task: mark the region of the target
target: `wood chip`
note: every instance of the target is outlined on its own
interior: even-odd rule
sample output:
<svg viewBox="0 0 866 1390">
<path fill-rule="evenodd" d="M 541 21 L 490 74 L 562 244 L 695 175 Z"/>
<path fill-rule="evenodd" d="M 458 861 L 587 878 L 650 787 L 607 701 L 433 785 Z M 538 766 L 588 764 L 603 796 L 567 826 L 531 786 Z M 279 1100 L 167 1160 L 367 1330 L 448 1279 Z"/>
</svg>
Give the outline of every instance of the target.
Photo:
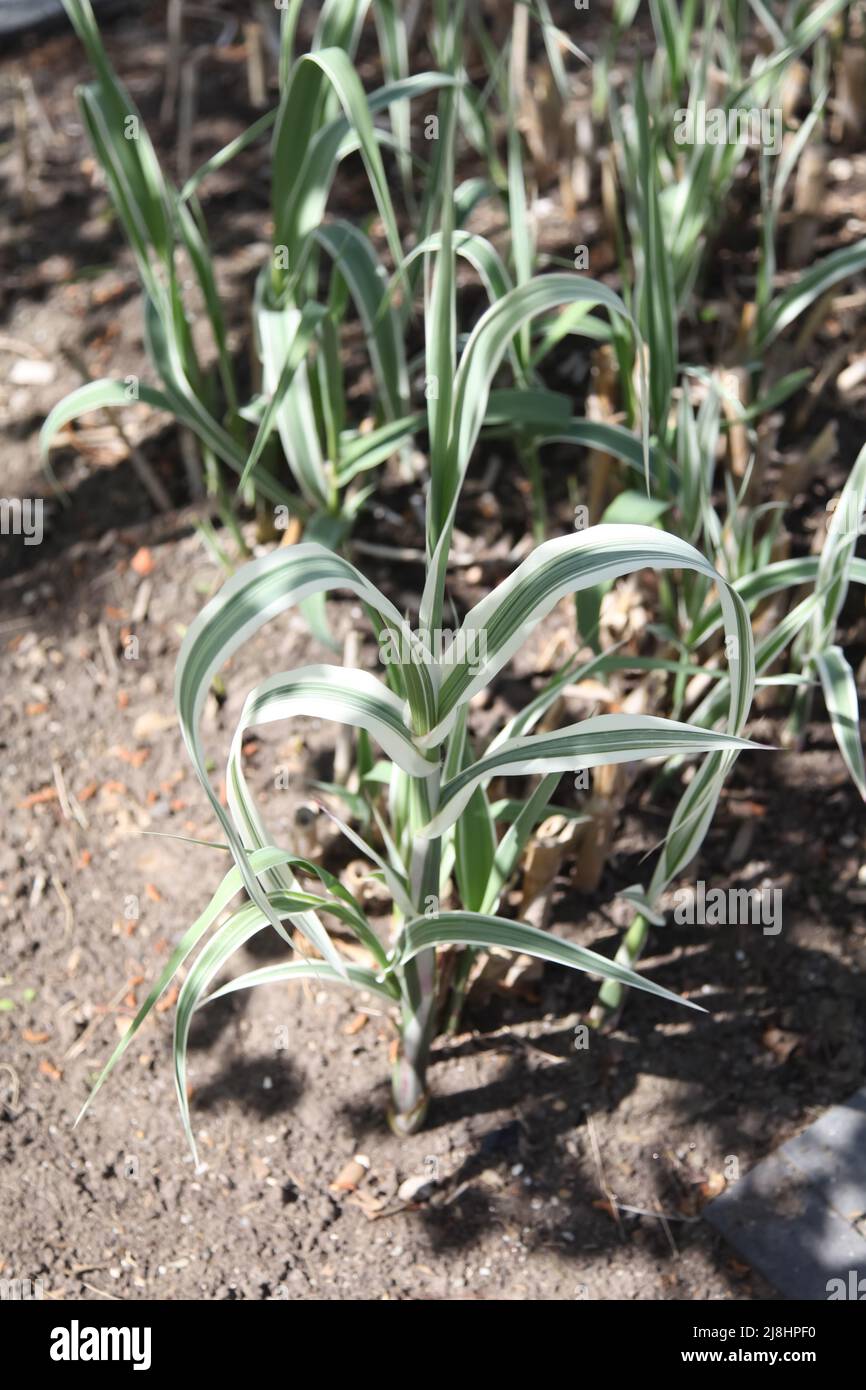
<svg viewBox="0 0 866 1390">
<path fill-rule="evenodd" d="M 58 793 L 57 788 L 53 787 L 44 787 L 26 797 L 18 803 L 19 809 L 29 809 L 36 805 L 43 804 L 53 801 L 58 800 Z"/>
<path fill-rule="evenodd" d="M 171 987 L 163 997 L 156 1003 L 155 1008 L 156 1012 L 161 1013 L 165 1012 L 172 1008 L 176 1002 L 179 994 L 179 989 L 176 985 Z"/>
<path fill-rule="evenodd" d="M 354 1192 L 366 1178 L 369 1168 L 369 1161 L 362 1155 L 356 1155 L 346 1163 L 330 1186 L 330 1190 L 336 1192 Z"/>
<path fill-rule="evenodd" d="M 149 575 L 153 572 L 155 565 L 154 557 L 150 548 L 145 546 L 138 549 L 135 553 L 130 562 L 130 567 L 135 573 L 141 577 L 145 577 Z"/>
<path fill-rule="evenodd" d="M 369 1015 L 360 1011 L 345 1026 L 343 1030 L 344 1035 L 349 1036 L 355 1036 L 363 1029 L 369 1020 Z"/>
</svg>

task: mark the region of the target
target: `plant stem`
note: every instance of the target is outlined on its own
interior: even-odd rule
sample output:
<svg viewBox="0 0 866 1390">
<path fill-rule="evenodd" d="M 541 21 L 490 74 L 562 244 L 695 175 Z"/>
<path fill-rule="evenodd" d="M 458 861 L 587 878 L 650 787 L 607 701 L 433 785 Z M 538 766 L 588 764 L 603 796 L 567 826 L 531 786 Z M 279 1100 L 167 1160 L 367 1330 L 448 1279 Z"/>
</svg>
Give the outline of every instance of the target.
<svg viewBox="0 0 866 1390">
<path fill-rule="evenodd" d="M 436 972 L 435 951 L 430 949 L 406 965 L 403 972 L 404 999 L 402 1013 L 400 1048 L 392 1073 L 392 1108 L 389 1114 L 389 1121 L 394 1132 L 400 1135 L 411 1135 L 423 1126 L 429 1099 L 426 1083 L 426 1071 L 433 1034 Z"/>
<path fill-rule="evenodd" d="M 600 1027 L 604 1026 L 612 1027 L 623 1005 L 625 986 L 613 980 L 606 980 L 600 988 L 589 1019 L 593 1026 Z M 640 957 L 645 946 L 649 929 L 649 922 L 639 913 L 634 919 L 625 936 L 614 958 L 616 963 L 633 969 Z"/>
<path fill-rule="evenodd" d="M 531 485 L 531 520 L 533 537 L 537 545 L 545 539 L 547 520 L 545 490 L 537 446 L 530 441 L 525 441 L 520 450 Z"/>
<path fill-rule="evenodd" d="M 392 1073 L 392 1107 L 389 1113 L 389 1123 L 396 1134 L 403 1135 L 412 1134 L 422 1127 L 425 1118 L 429 1097 L 426 1084 L 426 1071 L 436 1023 L 437 977 L 436 952 L 434 948 L 422 952 L 403 967 L 401 984 L 403 1000 L 399 1050 Z M 441 840 L 418 839 L 414 843 L 411 872 L 411 897 L 419 916 L 438 913 L 441 854 Z M 411 779 L 410 827 L 415 831 L 426 823 L 438 798 L 439 768 L 428 778 Z"/>
<path fill-rule="evenodd" d="M 783 730 L 782 742 L 785 747 L 799 747 L 805 735 L 811 714 L 814 692 L 810 685 L 803 685 L 796 689 L 792 703 L 790 713 Z"/>
<path fill-rule="evenodd" d="M 470 973 L 477 954 L 473 949 L 466 947 L 461 950 L 457 964 L 448 1002 L 448 1010 L 444 1028 L 445 1034 L 452 1036 L 458 1031 Z"/>
</svg>

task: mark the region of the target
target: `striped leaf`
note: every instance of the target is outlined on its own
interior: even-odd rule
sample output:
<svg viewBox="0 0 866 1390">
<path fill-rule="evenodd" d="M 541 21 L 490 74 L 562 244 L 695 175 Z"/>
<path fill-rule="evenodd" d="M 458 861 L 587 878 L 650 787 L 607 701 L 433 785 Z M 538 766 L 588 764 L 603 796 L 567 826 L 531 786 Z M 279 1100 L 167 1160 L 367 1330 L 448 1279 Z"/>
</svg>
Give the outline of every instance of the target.
<svg viewBox="0 0 866 1390">
<path fill-rule="evenodd" d="M 701 1007 L 642 976 L 589 949 L 577 946 L 531 926 L 500 917 L 473 913 L 449 912 L 430 918 L 420 917 L 407 924 L 402 941 L 401 965 L 435 946 L 457 944 L 482 949 L 494 947 L 512 951 L 566 966 L 603 979 L 611 979 L 662 998 L 701 1011 Z"/>
<path fill-rule="evenodd" d="M 756 346 L 759 351 L 765 351 L 780 333 L 823 295 L 843 280 L 847 279 L 866 268 L 866 238 L 851 246 L 840 248 L 802 274 L 796 282 L 771 302 L 764 317 L 762 334 Z"/>
<path fill-rule="evenodd" d="M 199 1002 L 198 1008 L 241 990 L 277 983 L 290 983 L 307 979 L 327 983 L 352 986 L 377 996 L 385 1003 L 394 1004 L 396 991 L 383 982 L 372 970 L 348 964 L 345 976 L 337 973 L 326 961 L 285 962 L 265 967 L 237 976 Z"/>
<path fill-rule="evenodd" d="M 830 644 L 836 622 L 844 604 L 849 582 L 855 567 L 854 552 L 863 528 L 866 515 L 866 445 L 860 451 L 832 514 L 819 562 L 816 587 L 822 598 L 822 614 L 815 627 L 815 644 L 822 647 Z"/>
<path fill-rule="evenodd" d="M 447 74 L 423 73 L 387 85 L 368 95 L 363 92 L 357 73 L 347 55 L 336 48 L 302 56 L 297 60 L 284 92 L 275 127 L 272 157 L 273 169 L 274 245 L 288 247 L 291 274 L 296 271 L 308 239 L 322 223 L 332 182 L 340 160 L 356 151 L 361 151 L 395 262 L 399 265 L 401 252 L 396 220 L 378 147 L 379 134 L 373 126 L 372 117 L 395 103 L 421 97 L 454 81 Z M 317 100 L 329 90 L 337 91 L 344 114 L 317 130 Z"/>
<path fill-rule="evenodd" d="M 631 323 L 631 317 L 621 299 L 605 285 L 577 275 L 557 273 L 536 278 L 504 295 L 486 311 L 472 332 L 460 361 L 455 382 L 453 420 L 444 477 L 434 476 L 431 483 L 430 528 L 431 551 L 435 548 L 453 512 L 469 459 L 482 425 L 494 376 L 509 344 L 524 324 L 541 314 L 579 301 L 602 306 Z"/>
<path fill-rule="evenodd" d="M 330 484 L 321 459 L 294 449 L 294 430 L 299 429 L 298 412 L 287 406 L 287 397 L 295 380 L 299 378 L 306 384 L 306 357 L 315 332 L 325 315 L 323 306 L 310 303 L 302 312 L 285 310 L 278 313 L 259 308 L 257 323 L 263 369 L 263 388 L 268 400 L 238 484 L 238 491 L 242 490 L 255 469 L 273 429 L 278 428 L 285 452 L 303 494 L 313 506 L 326 507 L 330 498 Z M 306 423 L 315 437 L 315 423 L 311 416 Z"/>
<path fill-rule="evenodd" d="M 455 870 L 461 903 L 470 911 L 481 911 L 494 863 L 496 848 L 495 828 L 485 789 L 479 785 L 473 790 L 455 824 L 454 844 L 455 852 Z M 444 774 L 448 777 L 452 765 L 454 775 L 471 764 L 472 758 L 466 734 L 465 716 L 459 721 L 450 742 L 449 755 Z"/>
<path fill-rule="evenodd" d="M 341 218 L 316 229 L 315 240 L 329 255 L 348 286 L 363 326 L 386 417 L 391 421 L 409 413 L 409 385 L 400 317 L 389 302 L 385 270 L 369 238 L 352 224 Z"/>
<path fill-rule="evenodd" d="M 468 613 L 450 648 L 443 654 L 443 675 L 438 696 L 436 725 L 423 742 L 431 745 L 446 732 L 455 709 L 487 684 L 518 649 L 535 626 L 566 595 L 644 568 L 691 570 L 717 583 L 729 646 L 732 684 L 729 724 L 731 732 L 740 730 L 751 702 L 754 678 L 752 633 L 745 605 L 736 593 L 693 546 L 653 527 L 601 525 L 542 544 L 504 581 Z"/>
<path fill-rule="evenodd" d="M 195 771 L 225 832 L 251 898 L 280 932 L 282 927 L 269 911 L 266 897 L 248 863 L 246 848 L 232 821 L 220 803 L 208 777 L 200 730 L 201 711 L 213 676 L 239 646 L 271 618 L 315 594 L 338 588 L 347 589 L 368 604 L 397 641 L 411 643 L 411 635 L 394 606 L 349 563 L 319 545 L 310 543 L 281 549 L 251 563 L 229 580 L 192 623 L 186 635 L 178 659 L 175 694 L 181 728 Z M 432 709 L 432 692 L 426 667 L 411 662 L 400 668 L 417 702 L 416 711 L 423 721 L 425 709 Z M 325 955 L 334 954 L 326 933 L 306 914 L 295 922 Z"/>
<path fill-rule="evenodd" d="M 828 712 L 836 741 L 849 772 L 862 797 L 866 801 L 866 772 L 860 728 L 857 690 L 853 672 L 841 649 L 833 645 L 815 656 L 815 663 L 820 677 Z"/>
<path fill-rule="evenodd" d="M 249 727 L 300 716 L 330 720 L 366 730 L 393 761 L 411 776 L 426 777 L 431 771 L 431 761 L 418 752 L 404 720 L 404 703 L 369 672 L 319 664 L 276 674 L 257 686 L 247 697 L 233 737 L 230 759 L 240 761 L 243 736 Z"/>
<path fill-rule="evenodd" d="M 760 746 L 733 735 L 720 733 L 653 716 L 612 714 L 597 716 L 546 734 L 528 736 L 506 741 L 445 783 L 441 788 L 436 813 L 421 831 L 426 838 L 435 838 L 443 834 L 462 812 L 476 787 L 483 786 L 494 776 L 510 776 L 572 771 L 647 758 L 721 750 L 730 751 Z"/>
<path fill-rule="evenodd" d="M 306 910 L 310 895 L 281 893 L 268 895 L 266 912 L 254 902 L 239 908 L 215 933 L 196 958 L 180 990 L 176 1008 L 173 1047 L 176 1090 L 184 1131 L 194 1155 L 196 1150 L 190 1123 L 187 1081 L 187 1048 L 192 1015 L 209 986 L 229 959 L 254 936 L 272 921 L 293 920 Z M 349 984 L 348 967 L 340 956 L 330 963 L 335 975 Z M 308 968 L 315 963 L 304 961 Z"/>
<path fill-rule="evenodd" d="M 228 871 L 204 911 L 187 930 L 175 948 L 159 977 L 100 1073 L 74 1124 L 79 1123 L 107 1079 L 124 1054 L 142 1025 L 184 963 L 231 900 L 241 891 L 243 884 L 240 870 L 236 867 Z M 250 866 L 256 874 L 281 866 L 291 864 L 321 878 L 336 895 L 338 910 L 346 914 L 344 919 L 357 930 L 358 922 L 369 932 L 364 915 L 352 896 L 336 878 L 313 864 L 272 846 L 268 846 L 250 855 Z M 327 904 L 327 900 L 306 895 L 304 901 Z M 387 961 L 380 947 L 375 957 L 383 966 Z M 343 978 L 338 972 L 333 972 L 337 978 Z M 303 966 L 313 963 L 299 962 Z"/>
<path fill-rule="evenodd" d="M 734 581 L 732 586 L 741 599 L 749 605 L 753 605 L 770 596 L 786 589 L 813 582 L 818 576 L 820 561 L 819 556 L 804 556 L 775 562 L 758 571 L 743 576 Z M 723 625 L 721 605 L 714 603 L 709 605 L 688 635 L 687 644 L 690 648 L 698 647 Z M 855 557 L 850 562 L 849 579 L 853 582 L 866 585 L 866 560 Z"/>
</svg>

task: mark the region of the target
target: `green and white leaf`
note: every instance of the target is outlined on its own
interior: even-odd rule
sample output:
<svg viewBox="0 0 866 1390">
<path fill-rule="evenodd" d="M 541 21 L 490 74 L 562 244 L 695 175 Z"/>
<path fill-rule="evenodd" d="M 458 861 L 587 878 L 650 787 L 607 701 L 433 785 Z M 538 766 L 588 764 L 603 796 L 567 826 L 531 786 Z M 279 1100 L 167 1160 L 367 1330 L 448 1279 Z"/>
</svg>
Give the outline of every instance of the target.
<svg viewBox="0 0 866 1390">
<path fill-rule="evenodd" d="M 422 830 L 426 839 L 440 836 L 460 815 L 476 787 L 485 785 L 493 776 L 510 776 L 572 771 L 643 759 L 717 750 L 738 751 L 759 746 L 741 738 L 654 716 L 610 714 L 596 716 L 553 732 L 508 740 L 442 785 L 436 813 Z"/>
<path fill-rule="evenodd" d="M 821 681 L 828 712 L 836 741 L 849 772 L 862 797 L 866 801 L 866 771 L 860 730 L 858 697 L 854 674 L 841 649 L 836 645 L 816 655 L 815 662 Z"/>
<path fill-rule="evenodd" d="M 603 979 L 611 979 L 673 1002 L 701 1011 L 701 1007 L 627 968 L 589 949 L 577 946 L 531 926 L 500 917 L 450 911 L 431 918 L 421 917 L 408 923 L 403 934 L 400 963 L 404 964 L 422 952 L 437 946 L 456 944 L 481 949 L 496 947 L 569 967 Z"/>
<path fill-rule="evenodd" d="M 438 693 L 436 726 L 420 743 L 426 747 L 444 735 L 457 707 L 485 686 L 520 647 L 534 627 L 567 595 L 645 568 L 691 570 L 712 580 L 717 585 L 731 652 L 730 660 L 732 683 L 729 729 L 740 730 L 750 705 L 754 686 L 753 643 L 747 609 L 735 591 L 694 547 L 676 537 L 651 527 L 601 525 L 542 544 L 502 583 L 469 612 L 442 660 L 443 675 Z"/>
</svg>

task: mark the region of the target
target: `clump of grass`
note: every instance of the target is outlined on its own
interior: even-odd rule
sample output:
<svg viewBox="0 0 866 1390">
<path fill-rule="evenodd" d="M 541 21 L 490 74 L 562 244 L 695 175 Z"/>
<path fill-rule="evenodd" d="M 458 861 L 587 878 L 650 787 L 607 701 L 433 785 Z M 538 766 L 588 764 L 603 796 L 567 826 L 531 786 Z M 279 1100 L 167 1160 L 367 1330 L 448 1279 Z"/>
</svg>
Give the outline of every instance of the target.
<svg viewBox="0 0 866 1390">
<path fill-rule="evenodd" d="M 399 76 L 366 95 L 352 61 L 367 3 L 326 0 L 309 53 L 294 56 L 298 4 L 283 9 L 280 104 L 203 164 L 178 190 L 164 174 L 140 113 L 110 65 L 89 0 L 63 0 L 94 70 L 95 80 L 78 91 L 81 114 L 136 264 L 144 300 L 146 345 L 159 385 L 100 379 L 71 392 L 50 414 L 40 435 L 44 455 L 63 425 L 86 411 L 128 405 L 133 398 L 171 414 L 199 442 L 209 488 L 230 525 L 234 506 L 223 469 L 237 475 L 239 492 L 249 504 L 255 497 L 300 519 L 318 539 L 337 545 L 365 497 L 353 480 L 405 446 L 418 422 L 409 405 L 402 315 L 385 294 L 384 268 L 367 232 L 340 219 L 322 224 L 338 164 L 350 153 L 360 150 L 395 268 L 401 267 L 403 254 L 379 144 L 398 137 L 374 124 L 375 115 L 390 111 L 405 139 L 404 106 L 448 81 L 435 73 Z M 252 311 L 262 372 L 262 392 L 250 401 L 242 400 L 199 191 L 210 174 L 271 133 L 273 246 L 253 291 Z M 340 328 L 351 302 L 364 326 L 377 382 L 378 415 L 370 430 L 348 420 L 339 353 Z M 213 363 L 206 365 L 190 328 L 193 312 L 184 285 L 184 267 L 189 267 L 209 330 Z M 317 301 L 321 255 L 336 263 L 324 304 Z M 282 465 L 275 449 L 277 437 L 283 449 Z"/>
<path fill-rule="evenodd" d="M 408 1133 L 422 1124 L 429 1098 L 426 1072 L 433 1037 L 459 1006 L 463 974 L 443 968 L 443 955 L 498 947 L 520 952 L 673 999 L 669 991 L 619 964 L 498 912 L 502 896 L 533 830 L 544 817 L 561 773 L 639 759 L 706 754 L 686 808 L 674 821 L 665 853 L 672 871 L 692 857 L 731 761 L 751 744 L 741 736 L 754 685 L 752 636 L 745 604 L 691 544 L 647 526 L 602 525 L 543 543 L 471 611 L 440 654 L 434 636 L 443 630 L 446 566 L 460 489 L 487 410 L 492 383 L 510 343 L 531 318 L 557 304 L 588 299 L 629 320 L 624 304 L 604 286 L 577 276 L 545 276 L 514 288 L 484 313 L 457 361 L 454 338 L 454 260 L 447 198 L 426 311 L 427 365 L 442 387 L 428 403 L 431 450 L 426 579 L 416 627 L 350 562 L 313 543 L 284 548 L 241 569 L 203 610 L 186 635 L 178 663 L 177 703 L 187 747 L 235 862 L 206 910 L 185 936 L 99 1081 L 100 1085 L 171 978 L 195 948 L 201 947 L 180 991 L 175 1032 L 175 1065 L 179 1102 L 190 1140 L 186 1079 L 187 1036 L 192 1012 L 223 993 L 282 980 L 314 978 L 370 992 L 393 1006 L 400 1044 L 392 1081 L 392 1125 Z M 694 572 L 717 586 L 730 657 L 730 688 L 726 728 L 720 731 L 653 716 L 600 715 L 549 733 L 531 732 L 558 696 L 563 676 L 514 718 L 483 750 L 473 748 L 466 725 L 469 701 L 490 682 L 562 597 L 647 567 Z M 240 748 L 250 726 L 305 714 L 357 728 L 384 751 L 376 782 L 387 786 L 387 801 L 371 803 L 382 852 L 346 824 L 343 831 L 389 888 L 393 900 L 392 935 L 381 941 L 356 898 L 330 872 L 273 844 L 244 775 Z M 320 665 L 272 674 L 249 694 L 233 738 L 226 771 L 227 808 L 222 807 L 207 773 L 199 720 L 212 677 L 245 639 L 276 614 L 329 590 L 347 590 L 361 601 L 389 658 L 384 681 L 365 671 Z M 217 975 L 247 939 L 270 926 L 289 943 L 288 923 L 316 954 L 244 974 L 209 994 Z M 497 775 L 540 778 L 501 837 L 486 792 Z M 369 953 L 369 966 L 347 963 L 321 918 L 339 921 Z M 200 946 L 222 909 L 243 888 L 248 900 Z"/>
<path fill-rule="evenodd" d="M 308 527 L 305 540 L 244 566 L 207 605 L 184 638 L 175 691 L 184 740 L 234 862 L 201 917 L 189 928 L 97 1083 L 98 1090 L 169 983 L 196 952 L 179 994 L 174 1043 L 176 1084 L 184 1125 L 192 1143 L 185 1074 L 192 1013 L 223 994 L 279 981 L 316 979 L 373 994 L 392 1011 L 399 1043 L 392 1081 L 391 1123 L 400 1134 L 418 1129 L 426 1116 L 431 1042 L 458 1017 L 473 955 L 497 947 L 568 966 L 602 980 L 601 1015 L 619 1006 L 626 986 L 676 999 L 636 969 L 662 894 L 699 850 L 736 757 L 754 745 L 743 737 L 756 680 L 794 686 L 797 719 L 820 683 L 845 764 L 866 795 L 854 679 L 835 634 L 848 583 L 866 580 L 854 547 L 866 501 L 866 449 L 844 487 L 821 557 L 775 560 L 778 508 L 749 508 L 748 479 L 718 469 L 723 431 L 752 423 L 803 384 L 796 370 L 731 407 L 721 374 L 679 361 L 679 327 L 700 280 L 704 247 L 716 224 L 742 150 L 698 148 L 677 163 L 665 120 L 677 103 L 706 97 L 711 63 L 728 55 L 731 78 L 724 102 L 771 92 L 793 58 L 819 39 L 841 4 L 792 8 L 787 36 L 769 16 L 771 47 L 747 73 L 740 68 L 743 6 L 704 6 L 652 3 L 659 56 L 634 82 L 632 110 L 613 113 L 634 271 L 623 261 L 624 293 L 575 273 L 538 274 L 526 227 L 522 147 L 514 129 L 501 162 L 479 94 L 471 94 L 462 67 L 463 6 L 434 5 L 431 44 L 439 71 L 412 78 L 399 8 L 376 7 L 387 85 L 367 96 L 351 62 L 365 5 L 325 4 L 311 53 L 294 56 L 298 3 L 284 13 L 280 107 L 174 192 L 160 179 L 149 144 L 127 152 L 110 137 L 129 102 L 106 65 L 86 0 L 66 0 L 98 71 L 97 87 L 81 98 L 143 275 L 151 349 L 169 406 L 239 477 L 241 490 L 288 499 Z M 638 914 L 613 960 L 502 914 L 503 897 L 564 773 L 649 758 L 672 764 L 703 755 L 673 814 L 650 884 L 628 890 Z M 536 532 L 543 521 L 540 447 L 555 441 L 606 452 L 640 477 L 645 490 L 625 486 L 596 526 L 543 542 L 444 639 L 449 555 L 463 483 L 482 430 L 514 440 L 534 481 Z M 228 353 L 216 353 L 223 423 L 194 358 L 177 289 L 176 254 L 200 255 L 200 282 L 218 344 L 221 320 L 206 291 L 214 279 L 202 247 L 196 191 L 209 171 L 273 125 L 273 254 L 257 279 L 253 310 L 264 389 L 242 408 L 232 394 Z M 388 933 L 374 926 L 358 900 L 331 871 L 274 843 L 244 776 L 241 745 L 249 727 L 308 714 L 357 731 L 357 793 L 342 792 L 355 824 L 335 820 L 393 900 Z M 227 756 L 225 808 L 211 784 L 201 736 L 202 707 L 215 674 L 260 626 L 295 605 L 323 616 L 325 594 L 346 591 L 361 601 L 385 663 L 382 675 L 327 664 L 271 673 L 248 695 Z M 425 579 L 414 623 L 337 550 L 362 495 L 354 481 L 422 432 L 428 440 Z M 580 666 L 578 654 L 484 746 L 475 746 L 468 707 L 565 596 L 575 595 L 579 634 L 595 652 Z M 831 255 L 780 294 L 773 293 L 775 222 L 789 174 L 810 133 L 805 129 L 764 191 L 766 223 L 749 367 L 759 382 L 764 351 L 827 290 L 866 263 L 862 245 Z M 570 332 L 611 344 L 619 366 L 625 423 L 576 419 L 569 398 L 546 389 L 537 367 Z M 553 731 L 537 732 L 569 681 L 630 668 L 662 676 L 662 714 L 598 715 Z M 600 647 L 599 596 L 622 576 L 655 569 L 661 610 L 652 654 L 637 658 Z M 363 325 L 377 379 L 380 414 L 369 435 L 348 427 L 339 330 L 351 299 Z M 350 151 L 360 151 L 388 255 L 355 223 L 324 217 L 337 163 Z M 437 142 L 421 198 L 414 191 L 406 101 L 437 92 Z M 481 191 L 500 194 L 512 228 L 511 262 L 464 224 Z M 251 936 L 271 927 L 287 945 L 287 960 L 216 983 Z M 405 334 L 419 285 L 423 298 L 425 410 L 413 410 Z M 457 257 L 477 271 L 490 303 L 466 336 L 458 335 Z M 389 142 L 419 233 L 410 251 L 403 247 L 380 153 Z M 489 161 L 489 180 L 455 184 L 455 149 L 461 125 Z M 751 624 L 766 597 L 807 584 L 810 592 L 754 641 Z M 505 821 L 487 794 L 497 776 L 533 778 Z M 514 115 L 513 73 L 488 50 L 492 90 Z M 45 431 L 110 389 L 97 382 L 57 409 Z M 281 442 L 293 489 L 288 495 L 273 467 L 274 434 Z M 335 923 L 368 953 L 364 966 L 341 950 Z M 548 6 L 533 7 L 555 65 Z M 322 258 L 331 265 L 326 302 L 318 302 Z M 696 673 L 713 681 L 708 694 L 689 695 Z M 616 7 L 620 30 L 635 16 L 629 2 Z M 387 133 L 372 118 L 388 111 Z"/>
</svg>

